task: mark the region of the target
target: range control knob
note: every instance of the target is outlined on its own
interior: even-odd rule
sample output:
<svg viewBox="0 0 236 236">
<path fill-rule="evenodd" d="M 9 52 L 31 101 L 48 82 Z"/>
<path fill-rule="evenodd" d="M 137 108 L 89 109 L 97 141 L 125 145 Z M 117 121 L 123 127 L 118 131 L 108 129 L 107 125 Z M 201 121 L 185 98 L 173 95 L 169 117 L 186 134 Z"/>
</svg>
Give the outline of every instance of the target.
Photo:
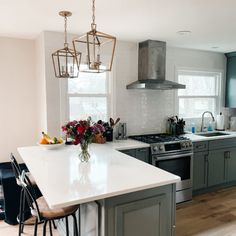
<svg viewBox="0 0 236 236">
<path fill-rule="evenodd" d="M 181 148 L 183 148 L 187 147 L 186 146 L 185 142 L 184 144 L 183 142 L 181 146 L 183 147 Z"/>
<path fill-rule="evenodd" d="M 164 150 L 163 146 L 159 146 L 159 150 L 161 151 L 165 151 Z"/>
<path fill-rule="evenodd" d="M 153 146 L 153 151 L 156 152 L 158 151 L 158 146 Z"/>
</svg>

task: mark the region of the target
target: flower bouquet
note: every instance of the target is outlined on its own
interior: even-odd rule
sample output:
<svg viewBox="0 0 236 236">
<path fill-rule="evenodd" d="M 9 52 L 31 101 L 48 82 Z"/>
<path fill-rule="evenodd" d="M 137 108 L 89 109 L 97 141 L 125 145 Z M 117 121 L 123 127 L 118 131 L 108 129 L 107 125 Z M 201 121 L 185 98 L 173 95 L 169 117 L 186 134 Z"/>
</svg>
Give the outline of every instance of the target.
<svg viewBox="0 0 236 236">
<path fill-rule="evenodd" d="M 72 144 L 76 145 L 80 144 L 81 150 L 81 154 L 80 152 L 79 157 L 82 162 L 86 162 L 90 159 L 90 155 L 88 151 L 88 147 L 92 142 L 92 141 L 97 133 L 104 132 L 104 127 L 101 125 L 96 123 L 92 124 L 90 116 L 87 120 L 80 120 L 78 121 L 76 120 L 69 122 L 63 126 L 62 127 L 63 132 L 65 132 L 67 137 L 73 139 Z"/>
</svg>

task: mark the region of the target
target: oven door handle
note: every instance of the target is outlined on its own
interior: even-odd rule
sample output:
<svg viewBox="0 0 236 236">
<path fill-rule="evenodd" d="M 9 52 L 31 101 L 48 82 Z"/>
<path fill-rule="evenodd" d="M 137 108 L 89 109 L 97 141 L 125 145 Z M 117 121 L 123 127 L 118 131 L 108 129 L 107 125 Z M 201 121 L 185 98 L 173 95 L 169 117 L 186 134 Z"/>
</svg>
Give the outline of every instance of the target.
<svg viewBox="0 0 236 236">
<path fill-rule="evenodd" d="M 176 159 L 189 156 L 192 157 L 193 155 L 193 153 L 185 153 L 183 154 L 179 154 L 164 156 L 154 156 L 154 158 L 158 161 L 166 160 L 171 159 Z"/>
</svg>

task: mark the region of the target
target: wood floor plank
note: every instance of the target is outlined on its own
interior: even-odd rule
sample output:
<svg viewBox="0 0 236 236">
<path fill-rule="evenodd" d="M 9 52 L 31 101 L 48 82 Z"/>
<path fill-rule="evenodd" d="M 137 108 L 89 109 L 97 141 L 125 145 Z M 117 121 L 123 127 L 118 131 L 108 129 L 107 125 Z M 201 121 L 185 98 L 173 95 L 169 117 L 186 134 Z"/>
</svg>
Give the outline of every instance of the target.
<svg viewBox="0 0 236 236">
<path fill-rule="evenodd" d="M 0 221 L 0 236 L 17 236 L 18 234 L 18 225 L 13 226 L 8 224 L 3 221 Z M 24 234 L 21 235 L 23 236 L 33 236 L 34 228 L 34 226 L 30 225 L 25 225 L 24 230 Z M 43 235 L 43 226 L 41 223 L 38 228 L 38 235 Z M 57 230 L 53 230 L 53 236 L 59 236 Z M 47 229 L 47 235 L 51 235 L 49 233 L 49 229 Z"/>
<path fill-rule="evenodd" d="M 236 187 L 232 187 L 226 189 L 194 197 L 192 202 L 180 205 L 177 206 L 176 221 L 176 236 L 236 236 Z"/>
</svg>

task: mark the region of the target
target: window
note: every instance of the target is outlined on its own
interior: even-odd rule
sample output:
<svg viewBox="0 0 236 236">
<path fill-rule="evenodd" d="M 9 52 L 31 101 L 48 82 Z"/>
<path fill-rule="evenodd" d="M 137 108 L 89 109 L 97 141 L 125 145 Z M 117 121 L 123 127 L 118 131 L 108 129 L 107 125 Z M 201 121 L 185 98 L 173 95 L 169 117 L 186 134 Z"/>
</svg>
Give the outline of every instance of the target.
<svg viewBox="0 0 236 236">
<path fill-rule="evenodd" d="M 80 72 L 78 79 L 68 79 L 66 87 L 66 106 L 65 111 L 66 109 L 64 120 L 70 120 L 87 119 L 90 115 L 93 121 L 102 120 L 108 120 L 109 112 L 110 114 L 109 107 L 110 102 L 109 85 L 109 77 L 108 79 L 109 74 L 108 72 L 104 73 L 86 73 Z"/>
<path fill-rule="evenodd" d="M 219 113 L 220 106 L 221 100 L 220 102 L 221 73 L 213 72 L 204 72 L 196 71 L 178 70 L 178 82 L 186 85 L 186 89 L 178 89 L 178 100 L 179 116 L 185 118 L 196 118 L 200 117 L 204 111 L 210 111 L 215 114 Z"/>
</svg>

